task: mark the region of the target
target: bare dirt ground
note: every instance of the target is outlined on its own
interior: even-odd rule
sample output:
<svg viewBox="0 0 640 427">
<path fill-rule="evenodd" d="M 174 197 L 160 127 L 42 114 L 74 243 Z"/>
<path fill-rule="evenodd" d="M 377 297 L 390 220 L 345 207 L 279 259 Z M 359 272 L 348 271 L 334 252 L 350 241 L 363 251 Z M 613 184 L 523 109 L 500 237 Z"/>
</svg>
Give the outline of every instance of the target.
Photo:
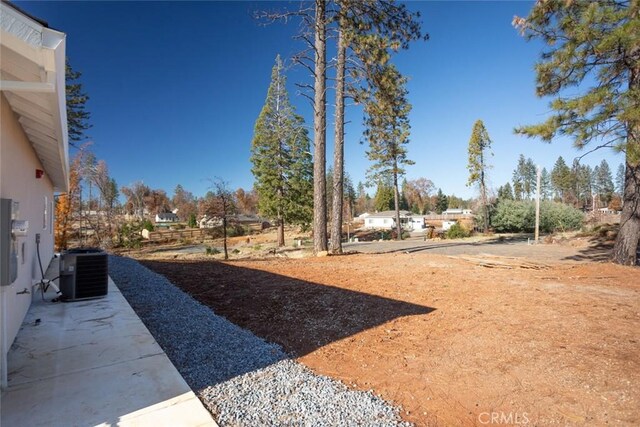
<svg viewBox="0 0 640 427">
<path fill-rule="evenodd" d="M 402 417 L 419 425 L 640 425 L 640 269 L 593 261 L 606 249 L 580 243 L 520 248 L 516 256 L 485 255 L 490 249 L 447 256 L 428 251 L 363 254 L 322 258 L 242 260 L 222 262 L 201 256 L 181 257 L 137 254 L 145 265 L 160 273 L 224 317 L 264 338 L 279 344 L 309 368 L 357 388 L 374 392 L 403 408 Z"/>
</svg>

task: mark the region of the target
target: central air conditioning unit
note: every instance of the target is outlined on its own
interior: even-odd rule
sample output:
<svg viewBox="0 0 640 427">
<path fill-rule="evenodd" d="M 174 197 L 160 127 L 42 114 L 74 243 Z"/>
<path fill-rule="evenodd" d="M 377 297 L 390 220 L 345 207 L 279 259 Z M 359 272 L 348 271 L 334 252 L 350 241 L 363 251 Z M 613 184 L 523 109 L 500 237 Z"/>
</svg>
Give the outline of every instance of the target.
<svg viewBox="0 0 640 427">
<path fill-rule="evenodd" d="M 103 297 L 107 295 L 108 287 L 108 257 L 107 253 L 100 249 L 92 248 L 66 250 L 61 254 L 60 267 L 60 289 L 63 301 L 72 301 Z"/>
</svg>

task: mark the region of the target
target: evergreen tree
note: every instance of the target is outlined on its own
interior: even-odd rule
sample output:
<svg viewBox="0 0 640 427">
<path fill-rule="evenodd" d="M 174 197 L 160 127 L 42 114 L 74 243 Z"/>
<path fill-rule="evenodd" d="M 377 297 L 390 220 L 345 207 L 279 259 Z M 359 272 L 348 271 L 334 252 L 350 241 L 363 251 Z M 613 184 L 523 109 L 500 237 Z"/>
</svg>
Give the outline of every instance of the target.
<svg viewBox="0 0 640 427">
<path fill-rule="evenodd" d="M 374 91 L 364 107 L 366 128 L 364 135 L 369 143 L 369 149 L 366 156 L 373 162 L 368 172 L 372 180 L 378 181 L 385 178 L 391 182 L 394 192 L 394 201 L 397 238 L 402 239 L 402 233 L 399 213 L 400 207 L 399 178 L 405 174 L 404 166 L 415 163 L 408 159 L 406 145 L 409 141 L 410 126 L 408 117 L 411 107 L 407 99 L 406 80 L 391 63 L 378 70 L 372 79 Z"/>
<path fill-rule="evenodd" d="M 514 192 L 514 196 L 515 200 L 520 200 L 524 199 L 525 189 L 525 170 L 526 160 L 523 154 L 520 154 L 516 168 L 513 172 L 512 177 L 513 186 Z"/>
<path fill-rule="evenodd" d="M 522 200 L 524 196 L 524 184 L 522 178 L 518 173 L 517 169 L 513 172 L 512 176 L 514 199 L 515 200 Z"/>
<path fill-rule="evenodd" d="M 514 196 L 513 193 L 512 188 L 509 182 L 508 182 L 503 186 L 499 187 L 497 192 L 498 202 L 504 200 L 514 200 Z"/>
<path fill-rule="evenodd" d="M 550 105 L 554 113 L 544 123 L 517 128 L 516 132 L 532 137 L 540 137 L 549 143 L 558 134 L 573 137 L 574 145 L 580 149 L 594 142 L 597 148 L 611 147 L 625 152 L 626 167 L 621 226 L 614 246 L 612 259 L 619 264 L 636 265 L 638 248 L 640 241 L 640 140 L 640 28 L 640 7 L 638 1 L 574 1 L 551 0 L 536 2 L 527 18 L 515 18 L 514 23 L 528 39 L 541 39 L 546 47 L 536 68 L 538 96 L 556 96 Z M 585 82 L 592 85 L 584 90 L 573 89 Z M 570 88 L 574 96 L 565 90 Z"/>
<path fill-rule="evenodd" d="M 272 71 L 272 78 L 265 103 L 256 122 L 251 150 L 252 171 L 256 180 L 256 188 L 259 198 L 258 209 L 262 215 L 274 219 L 278 225 L 278 246 L 284 246 L 284 223 L 295 223 L 306 225 L 310 222 L 311 204 L 312 164 L 309 152 L 309 138 L 302 118 L 296 114 L 289 101 L 282 62 L 278 56 Z"/>
<path fill-rule="evenodd" d="M 598 190 L 598 195 L 602 203 L 607 206 L 613 197 L 614 189 L 613 179 L 611 171 L 609 166 L 607 162 L 603 159 L 600 164 L 598 168 L 597 174 L 595 176 L 595 180 L 597 184 Z"/>
<path fill-rule="evenodd" d="M 364 74 L 364 81 L 372 82 L 371 76 L 375 76 L 381 68 L 386 66 L 390 50 L 407 49 L 411 40 L 421 38 L 420 23 L 416 20 L 419 16 L 408 11 L 405 5 L 386 0 L 381 0 L 374 2 L 365 2 L 358 0 L 339 0 L 334 3 L 338 6 L 335 19 L 338 25 L 337 34 L 336 92 L 334 156 L 333 205 L 331 247 L 333 253 L 342 253 L 341 236 L 338 229 L 342 222 L 341 214 L 342 198 L 338 197 L 343 191 L 344 143 L 344 120 L 346 88 L 348 49 L 352 49 L 351 62 L 359 58 L 361 67 L 351 67 L 351 75 L 357 79 Z"/>
<path fill-rule="evenodd" d="M 571 190 L 572 184 L 571 170 L 566 164 L 561 155 L 555 163 L 550 176 L 550 181 L 557 198 L 559 198 L 562 202 L 566 202 L 567 197 Z"/>
<path fill-rule="evenodd" d="M 376 193 L 374 197 L 374 209 L 378 212 L 386 211 L 394 209 L 394 191 L 392 185 L 382 180 L 378 182 Z"/>
<path fill-rule="evenodd" d="M 600 165 L 597 165 L 593 168 L 591 176 L 592 196 L 598 196 L 600 192 L 599 182 L 598 180 L 598 176 L 600 173 L 599 168 L 600 170 Z"/>
<path fill-rule="evenodd" d="M 86 109 L 86 104 L 89 99 L 88 95 L 83 90 L 82 85 L 79 81 L 81 73 L 72 69 L 67 58 L 66 65 L 66 105 L 68 136 L 70 145 L 77 148 L 77 143 L 81 142 L 86 139 L 85 132 L 92 126 L 88 123 L 91 115 Z"/>
<path fill-rule="evenodd" d="M 488 153 L 492 154 L 490 147 L 492 142 L 486 129 L 482 121 L 478 119 L 474 124 L 468 148 L 469 159 L 467 167 L 469 171 L 468 186 L 475 185 L 479 186 L 482 208 L 484 212 L 483 219 L 484 227 L 483 231 L 488 233 L 489 223 L 489 217 L 487 193 L 487 188 L 486 183 L 487 179 L 486 175 L 487 171 L 490 167 L 486 158 Z"/>
<path fill-rule="evenodd" d="M 360 214 L 367 212 L 368 207 L 367 206 L 367 194 L 365 189 L 365 185 L 361 182 L 358 182 L 357 188 L 356 205 L 355 214 L 359 215 Z"/>
<path fill-rule="evenodd" d="M 620 197 L 621 196 L 622 196 L 624 192 L 625 176 L 625 168 L 624 164 L 621 163 L 618 168 L 617 170 L 616 177 L 616 191 Z"/>
<path fill-rule="evenodd" d="M 349 174 L 345 172 L 344 174 L 343 197 L 343 216 L 346 217 L 350 221 L 354 216 L 356 200 L 356 192 Z"/>
<path fill-rule="evenodd" d="M 593 173 L 589 165 L 581 165 L 578 159 L 575 159 L 573 163 L 571 171 L 572 175 L 572 186 L 573 184 L 572 192 L 576 199 L 576 207 L 580 207 L 583 208 L 589 205 L 592 192 L 592 178 Z"/>
<path fill-rule="evenodd" d="M 531 199 L 534 194 L 536 190 L 537 176 L 537 169 L 532 159 L 528 157 L 525 163 L 523 172 L 524 192 L 527 198 Z"/>
<path fill-rule="evenodd" d="M 440 214 L 446 210 L 447 210 L 449 202 L 448 197 L 444 194 L 440 188 L 439 188 L 437 193 L 435 210 L 437 214 Z"/>
<path fill-rule="evenodd" d="M 314 99 L 313 142 L 314 146 L 313 163 L 313 231 L 314 253 L 327 251 L 328 247 L 327 236 L 327 211 L 326 188 L 326 94 L 327 42 L 327 6 L 325 0 L 315 0 L 315 14 L 312 22 L 314 38 L 313 48 L 314 56 L 313 62 L 314 66 Z"/>
<path fill-rule="evenodd" d="M 541 182 L 540 195 L 543 200 L 548 200 L 552 194 L 551 177 L 549 173 L 546 168 L 543 168 L 541 172 Z"/>
<path fill-rule="evenodd" d="M 514 198 L 517 200 L 530 199 L 535 192 L 537 177 L 537 172 L 535 164 L 531 158 L 525 158 L 523 154 L 520 154 L 516 169 L 514 170 L 512 179 L 514 192 Z"/>
</svg>

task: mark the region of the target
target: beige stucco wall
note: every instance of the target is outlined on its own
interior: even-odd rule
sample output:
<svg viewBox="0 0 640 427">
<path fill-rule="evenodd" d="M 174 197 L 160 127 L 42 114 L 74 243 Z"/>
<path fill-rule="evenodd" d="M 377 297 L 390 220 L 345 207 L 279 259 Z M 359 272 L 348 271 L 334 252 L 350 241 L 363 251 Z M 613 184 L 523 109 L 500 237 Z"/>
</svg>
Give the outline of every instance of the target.
<svg viewBox="0 0 640 427">
<path fill-rule="evenodd" d="M 2 336 L 2 349 L 6 352 L 13 342 L 33 298 L 37 297 L 31 286 L 41 278 L 37 259 L 35 237 L 36 233 L 41 234 L 40 249 L 41 257 L 45 271 L 53 255 L 54 242 L 50 211 L 53 204 L 53 186 L 46 174 L 36 180 L 35 169 L 44 169 L 4 95 L 1 93 L 0 138 L 0 197 L 12 199 L 19 202 L 20 219 L 29 221 L 28 235 L 17 239 L 18 259 L 18 279 L 10 286 L 0 287 L 0 305 L 2 322 L 0 329 Z M 46 225 L 43 220 L 45 205 L 45 196 L 47 200 L 47 214 Z M 26 288 L 30 294 L 16 294 Z"/>
</svg>

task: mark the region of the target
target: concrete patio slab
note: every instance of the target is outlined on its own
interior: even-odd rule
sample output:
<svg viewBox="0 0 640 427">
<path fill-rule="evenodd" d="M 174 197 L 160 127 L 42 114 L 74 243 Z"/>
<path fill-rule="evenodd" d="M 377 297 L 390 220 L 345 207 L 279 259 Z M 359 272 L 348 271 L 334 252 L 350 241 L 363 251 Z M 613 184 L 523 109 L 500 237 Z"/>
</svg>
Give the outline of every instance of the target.
<svg viewBox="0 0 640 427">
<path fill-rule="evenodd" d="M 63 303 L 50 303 L 55 296 L 52 291 L 34 302 L 8 355 L 8 388 L 2 392 L 0 421 L 1 426 L 95 426 L 217 426 L 211 416 L 188 386 L 112 281 L 110 279 L 108 296 L 101 299 Z"/>
</svg>

